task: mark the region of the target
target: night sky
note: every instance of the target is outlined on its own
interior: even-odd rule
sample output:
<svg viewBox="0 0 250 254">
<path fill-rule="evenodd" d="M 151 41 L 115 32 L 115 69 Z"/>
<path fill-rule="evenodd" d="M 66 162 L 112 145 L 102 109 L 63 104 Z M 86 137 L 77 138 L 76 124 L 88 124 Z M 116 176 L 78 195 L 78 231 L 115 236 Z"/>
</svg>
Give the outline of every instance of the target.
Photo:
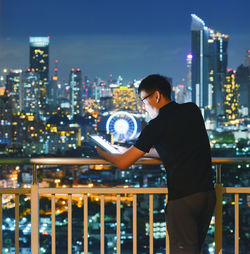
<svg viewBox="0 0 250 254">
<path fill-rule="evenodd" d="M 229 35 L 229 68 L 235 68 L 244 62 L 246 50 L 250 48 L 250 0 L 228 1 L 223 0 L 197 1 L 184 0 L 180 1 L 154 0 L 125 0 L 44 0 L 40 1 L 32 0 L 1 0 L 0 42 L 0 74 L 4 67 L 27 69 L 29 64 L 29 49 L 28 36 L 50 36 L 50 71 L 54 68 L 55 59 L 59 59 L 59 75 L 67 80 L 71 68 L 81 68 L 84 75 L 88 74 L 91 79 L 97 76 L 106 80 L 111 73 L 115 78 L 120 74 L 125 81 L 142 78 L 151 73 L 159 73 L 173 78 L 174 83 L 186 77 L 186 56 L 191 46 L 190 31 L 191 19 L 190 14 L 194 13 L 204 20 L 207 26 Z"/>
</svg>

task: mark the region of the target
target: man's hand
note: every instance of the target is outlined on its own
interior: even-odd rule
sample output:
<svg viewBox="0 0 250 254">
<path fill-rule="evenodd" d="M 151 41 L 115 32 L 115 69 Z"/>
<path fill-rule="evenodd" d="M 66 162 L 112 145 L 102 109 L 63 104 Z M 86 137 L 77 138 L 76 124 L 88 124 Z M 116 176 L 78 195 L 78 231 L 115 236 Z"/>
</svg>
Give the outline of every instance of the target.
<svg viewBox="0 0 250 254">
<path fill-rule="evenodd" d="M 105 155 L 104 153 L 107 153 L 105 151 L 98 146 L 96 146 L 97 153 L 102 157 L 106 156 Z"/>
<path fill-rule="evenodd" d="M 149 152 L 150 153 L 145 153 L 143 157 L 148 158 L 160 159 L 160 157 L 158 153 L 155 148 L 152 147 Z"/>
<path fill-rule="evenodd" d="M 103 150 L 99 147 L 97 145 L 97 150 L 98 154 L 106 160 L 110 162 L 115 165 L 121 169 L 125 169 L 131 166 L 131 165 L 145 154 L 146 153 L 142 151 L 133 146 L 128 149 L 127 150 L 127 151 L 121 154 L 112 154 Z"/>
<path fill-rule="evenodd" d="M 119 152 L 123 154 L 123 153 L 127 152 L 129 148 L 117 145 L 113 145 Z"/>
</svg>

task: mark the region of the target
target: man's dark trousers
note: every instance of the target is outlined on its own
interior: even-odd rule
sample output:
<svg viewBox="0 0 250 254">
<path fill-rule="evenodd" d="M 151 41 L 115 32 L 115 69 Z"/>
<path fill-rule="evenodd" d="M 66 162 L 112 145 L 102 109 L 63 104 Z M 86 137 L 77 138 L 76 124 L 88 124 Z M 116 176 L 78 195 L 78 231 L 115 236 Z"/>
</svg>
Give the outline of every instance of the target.
<svg viewBox="0 0 250 254">
<path fill-rule="evenodd" d="M 198 193 L 174 200 L 168 201 L 166 209 L 166 216 L 167 228 L 169 236 L 170 244 L 170 254 L 200 254 L 203 242 L 204 242 L 214 210 L 216 201 L 216 196 L 214 190 L 211 191 Z"/>
</svg>

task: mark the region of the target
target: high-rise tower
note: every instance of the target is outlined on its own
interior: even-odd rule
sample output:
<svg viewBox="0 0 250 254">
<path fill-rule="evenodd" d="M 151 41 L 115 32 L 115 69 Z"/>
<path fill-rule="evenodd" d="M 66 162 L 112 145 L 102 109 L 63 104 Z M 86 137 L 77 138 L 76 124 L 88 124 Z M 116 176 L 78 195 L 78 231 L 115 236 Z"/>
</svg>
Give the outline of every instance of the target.
<svg viewBox="0 0 250 254">
<path fill-rule="evenodd" d="M 186 60 L 187 64 L 187 88 L 191 89 L 192 85 L 192 59 L 193 57 L 191 53 L 190 52 L 187 56 Z"/>
<path fill-rule="evenodd" d="M 208 84 L 209 70 L 208 43 L 209 33 L 208 29 L 205 25 L 204 21 L 194 14 L 192 14 L 191 33 L 191 50 L 193 58 L 192 59 L 192 101 L 196 103 L 203 110 L 207 108 L 208 104 Z"/>
<path fill-rule="evenodd" d="M 226 74 L 224 82 L 224 114 L 226 117 L 226 119 L 233 120 L 237 119 L 237 118 L 239 115 L 239 85 L 237 81 L 235 73 L 237 72 L 233 70 L 231 70 Z"/>
<path fill-rule="evenodd" d="M 58 98 L 59 100 L 58 91 L 59 82 L 58 71 L 58 60 L 55 61 L 55 66 L 53 75 L 52 75 L 48 85 L 47 92 L 48 102 L 50 109 L 51 110 L 55 109 L 55 108 L 58 104 Z"/>
<path fill-rule="evenodd" d="M 6 77 L 6 89 L 5 91 L 8 96 L 9 96 L 12 102 L 13 108 L 13 113 L 16 114 L 20 113 L 20 104 L 21 90 L 22 74 L 22 70 L 20 69 L 14 69 L 16 70 L 11 69 L 9 73 Z"/>
<path fill-rule="evenodd" d="M 38 73 L 33 71 L 30 69 L 26 70 L 28 71 L 23 72 L 22 79 L 21 93 L 20 100 L 20 108 L 22 112 L 35 114 L 37 117 L 39 113 L 39 88 L 42 82 Z"/>
<path fill-rule="evenodd" d="M 250 69 L 250 50 L 247 50 L 245 60 L 245 66 L 249 67 Z"/>
<path fill-rule="evenodd" d="M 214 112 L 218 115 L 223 113 L 223 84 L 227 70 L 228 57 L 227 56 L 228 40 L 229 36 L 215 31 L 209 28 L 209 38 L 208 42 L 209 46 L 209 88 L 211 85 L 211 93 L 209 93 L 210 102 L 209 104 Z"/>
<path fill-rule="evenodd" d="M 42 80 L 48 82 L 49 70 L 49 42 L 50 38 L 48 37 L 29 37 L 30 49 L 30 68 L 36 70 L 34 71 L 39 72 L 40 76 Z"/>
<path fill-rule="evenodd" d="M 226 73 L 227 73 L 227 62 L 228 64 L 227 56 L 228 40 L 229 36 L 225 34 L 222 34 L 206 27 L 204 21 L 192 13 L 192 23 L 191 25 L 192 35 L 192 101 L 196 103 L 200 108 L 204 110 L 206 120 L 208 117 L 211 121 L 214 115 L 215 116 L 223 113 L 223 85 Z"/>
<path fill-rule="evenodd" d="M 240 93 L 239 103 L 242 111 L 242 115 L 245 116 L 249 116 L 250 112 L 250 66 L 248 67 L 249 66 L 240 65 L 237 69 L 236 78 L 237 83 L 238 81 L 239 87 L 239 95 Z"/>
<path fill-rule="evenodd" d="M 187 66 L 187 80 L 185 90 L 185 102 L 189 102 L 192 101 L 192 59 L 193 57 L 191 53 L 190 52 L 187 56 L 186 60 Z"/>
<path fill-rule="evenodd" d="M 82 115 L 83 111 L 83 92 L 82 75 L 81 71 L 79 68 L 75 69 L 73 67 L 70 73 L 69 81 L 71 93 L 70 98 L 72 110 L 71 118 L 72 116 L 72 119 L 74 115 L 78 114 Z"/>
<path fill-rule="evenodd" d="M 47 88 L 48 83 L 49 71 L 49 45 L 50 37 L 29 37 L 30 49 L 30 68 L 39 74 L 41 79 L 42 83 L 39 88 L 39 104 L 41 105 L 41 109 L 44 110 L 45 109 Z"/>
</svg>

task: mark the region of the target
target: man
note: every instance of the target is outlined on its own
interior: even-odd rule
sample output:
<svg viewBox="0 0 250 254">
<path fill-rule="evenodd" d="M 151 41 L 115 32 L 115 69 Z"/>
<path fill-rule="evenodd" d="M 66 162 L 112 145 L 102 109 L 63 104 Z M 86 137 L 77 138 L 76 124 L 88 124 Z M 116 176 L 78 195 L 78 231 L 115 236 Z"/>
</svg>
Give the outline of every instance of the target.
<svg viewBox="0 0 250 254">
<path fill-rule="evenodd" d="M 138 90 L 144 108 L 150 115 L 152 119 L 149 123 L 143 130 L 135 144 L 130 148 L 119 155 L 107 153 L 99 148 L 97 149 L 99 154 L 119 168 L 124 169 L 131 165 L 137 160 L 146 154 L 148 156 L 157 157 L 161 159 L 167 171 L 168 199 L 166 210 L 167 229 L 169 234 L 171 254 L 200 254 L 208 229 L 215 205 L 215 194 L 212 182 L 211 155 L 209 142 L 203 119 L 200 110 L 194 103 L 178 104 L 171 100 L 171 87 L 167 79 L 160 75 L 155 74 L 149 76 L 142 81 Z"/>
</svg>

